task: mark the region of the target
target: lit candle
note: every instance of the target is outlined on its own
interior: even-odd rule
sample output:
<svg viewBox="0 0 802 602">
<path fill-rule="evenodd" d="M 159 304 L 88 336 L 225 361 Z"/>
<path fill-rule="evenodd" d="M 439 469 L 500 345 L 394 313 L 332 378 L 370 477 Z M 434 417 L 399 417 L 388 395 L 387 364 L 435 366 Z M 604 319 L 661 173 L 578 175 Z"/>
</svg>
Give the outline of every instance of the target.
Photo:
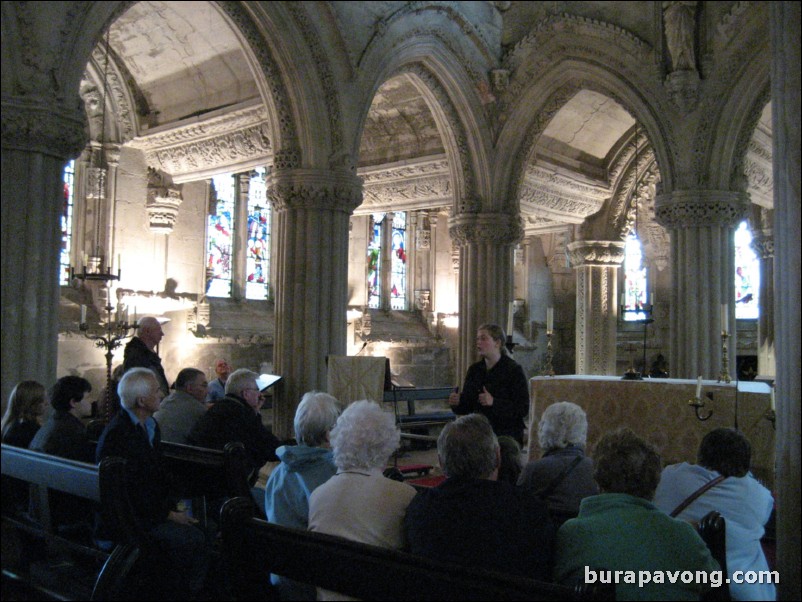
<svg viewBox="0 0 802 602">
<path fill-rule="evenodd" d="M 513 321 L 514 303 L 510 302 L 509 304 L 507 324 L 507 335 L 513 335 Z"/>
<path fill-rule="evenodd" d="M 81 317 L 80 324 L 85 324 L 86 322 L 87 309 L 85 305 L 81 305 Z"/>
<path fill-rule="evenodd" d="M 775 411 L 776 410 L 775 399 L 775 391 L 774 386 L 771 386 L 770 391 L 770 407 L 771 411 Z"/>
<path fill-rule="evenodd" d="M 727 333 L 728 331 L 728 304 L 724 302 L 721 306 L 721 328 L 722 332 Z"/>
<path fill-rule="evenodd" d="M 547 333 L 551 333 L 553 330 L 553 307 L 548 307 L 547 310 Z"/>
<path fill-rule="evenodd" d="M 696 396 L 695 394 L 696 399 L 701 399 L 702 378 L 701 374 L 700 376 L 699 374 L 697 381 L 696 392 Z"/>
<path fill-rule="evenodd" d="M 118 254 L 117 259 L 117 269 L 120 270 L 121 268 L 121 254 Z"/>
<path fill-rule="evenodd" d="M 625 307 L 625 302 L 626 300 L 625 295 L 623 292 L 620 297 L 620 305 L 621 307 Z"/>
<path fill-rule="evenodd" d="M 136 324 L 137 322 L 137 310 L 135 305 L 134 310 L 134 322 L 132 323 Z"/>
<path fill-rule="evenodd" d="M 655 301 L 655 295 L 653 291 L 650 296 L 650 305 L 653 306 Z"/>
</svg>

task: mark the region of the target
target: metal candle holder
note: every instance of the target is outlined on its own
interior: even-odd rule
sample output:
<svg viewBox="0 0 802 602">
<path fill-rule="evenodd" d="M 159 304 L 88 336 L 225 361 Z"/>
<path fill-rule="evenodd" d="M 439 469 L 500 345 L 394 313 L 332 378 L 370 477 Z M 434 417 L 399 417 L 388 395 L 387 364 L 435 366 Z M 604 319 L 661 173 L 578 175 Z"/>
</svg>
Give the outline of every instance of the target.
<svg viewBox="0 0 802 602">
<path fill-rule="evenodd" d="M 546 357 L 546 363 L 543 371 L 544 375 L 549 376 L 554 376 L 555 374 L 552 363 L 553 358 L 552 339 L 553 333 L 551 330 L 547 330 L 546 334 L 547 338 Z"/>
<path fill-rule="evenodd" d="M 722 359 L 721 370 L 719 374 L 718 382 L 730 383 L 732 381 L 728 371 L 728 349 L 727 340 L 730 336 L 726 331 L 722 331 L 721 335 L 722 343 Z"/>
<path fill-rule="evenodd" d="M 706 416 L 701 416 L 700 410 L 705 407 L 705 401 L 700 397 L 694 397 L 688 401 L 688 405 L 694 408 L 695 414 L 697 419 L 701 421 L 706 421 L 713 415 L 713 411 L 709 410 Z M 704 395 L 710 400 L 713 401 L 713 392 L 709 392 Z"/>
<path fill-rule="evenodd" d="M 627 309 L 626 305 L 620 305 L 621 314 L 632 313 L 642 313 L 647 317 L 637 320 L 628 320 L 628 322 L 643 324 L 643 370 L 646 371 L 646 354 L 647 330 L 648 324 L 654 323 L 653 312 L 653 304 L 647 306 L 643 305 L 638 305 L 633 309 Z M 633 365 L 628 372 L 624 375 L 623 379 L 628 380 L 642 380 L 642 375 L 635 370 Z"/>
</svg>

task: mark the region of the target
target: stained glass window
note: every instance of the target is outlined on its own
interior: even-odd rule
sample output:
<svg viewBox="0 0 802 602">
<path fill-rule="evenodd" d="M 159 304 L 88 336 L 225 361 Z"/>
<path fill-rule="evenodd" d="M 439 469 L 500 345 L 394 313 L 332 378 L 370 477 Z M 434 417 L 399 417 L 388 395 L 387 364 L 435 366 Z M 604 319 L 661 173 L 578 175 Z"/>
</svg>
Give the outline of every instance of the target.
<svg viewBox="0 0 802 602">
<path fill-rule="evenodd" d="M 406 269 L 407 265 L 406 246 L 406 214 L 403 212 L 398 212 L 394 214 L 392 226 L 392 242 L 391 281 L 390 302 L 392 310 L 406 310 Z"/>
<path fill-rule="evenodd" d="M 264 300 L 268 298 L 268 285 L 270 250 L 270 208 L 267 198 L 265 177 L 267 171 L 263 168 L 258 168 L 251 173 L 248 203 L 248 234 L 246 260 L 246 299 Z"/>
<path fill-rule="evenodd" d="M 624 291 L 622 295 L 624 309 L 622 318 L 626 321 L 644 320 L 648 317 L 642 309 L 647 303 L 647 269 L 643 266 L 642 245 L 634 231 L 627 236 L 625 250 L 625 259 L 624 263 L 625 275 Z"/>
<path fill-rule="evenodd" d="M 368 274 L 367 278 L 368 294 L 368 307 L 376 309 L 380 307 L 381 291 L 381 256 L 382 226 L 385 215 L 384 213 L 372 214 L 371 225 L 371 237 L 368 243 L 368 257 L 367 266 Z"/>
<path fill-rule="evenodd" d="M 72 235 L 72 227 L 74 203 L 74 180 L 75 172 L 73 159 L 66 164 L 63 174 L 63 188 L 61 224 L 61 237 L 60 270 L 59 281 L 60 285 L 65 285 L 69 284 L 69 270 L 71 265 Z"/>
<path fill-rule="evenodd" d="M 207 282 L 206 295 L 214 297 L 231 297 L 232 263 L 232 256 L 235 222 L 235 179 L 231 173 L 212 177 L 212 184 L 216 192 L 217 200 L 214 214 L 209 216 L 208 220 L 207 235 L 208 240 L 207 251 Z"/>
<path fill-rule="evenodd" d="M 734 244 L 735 248 L 735 319 L 757 319 L 759 315 L 759 303 L 760 271 L 759 260 L 751 245 L 753 237 L 746 221 L 743 221 L 735 232 Z"/>
</svg>

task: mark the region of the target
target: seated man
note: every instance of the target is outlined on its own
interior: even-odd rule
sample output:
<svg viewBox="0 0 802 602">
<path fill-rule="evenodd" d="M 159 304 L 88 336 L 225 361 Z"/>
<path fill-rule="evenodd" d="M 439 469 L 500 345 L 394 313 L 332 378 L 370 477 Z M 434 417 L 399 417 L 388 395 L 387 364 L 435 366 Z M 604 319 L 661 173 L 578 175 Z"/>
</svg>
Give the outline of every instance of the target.
<svg viewBox="0 0 802 602">
<path fill-rule="evenodd" d="M 570 584 L 581 583 L 588 576 L 589 582 L 615 583 L 617 600 L 698 600 L 704 588 L 697 571 L 706 573 L 707 583 L 716 582 L 709 573 L 720 569 L 704 542 L 690 523 L 668 517 L 650 502 L 660 479 L 661 459 L 656 450 L 627 428 L 605 434 L 596 445 L 594 457 L 594 477 L 602 493 L 582 499 L 578 517 L 567 521 L 558 529 L 554 574 L 555 581 Z M 678 576 L 689 570 L 693 575 L 692 580 L 669 579 L 668 571 Z M 649 581 L 639 585 L 640 575 L 648 575 Z M 620 572 L 616 581 L 616 571 Z"/>
<path fill-rule="evenodd" d="M 175 391 L 162 400 L 159 410 L 153 416 L 159 425 L 162 435 L 162 440 L 183 444 L 187 444 L 187 436 L 196 422 L 207 411 L 206 397 L 208 384 L 205 374 L 200 370 L 193 368 L 185 368 L 180 371 L 175 382 Z"/>
<path fill-rule="evenodd" d="M 681 519 L 696 522 L 712 510 L 719 511 L 726 521 L 726 561 L 730 578 L 734 571 L 768 571 L 769 567 L 760 542 L 774 505 L 772 494 L 750 474 L 751 445 L 743 434 L 733 429 L 717 427 L 703 438 L 698 451 L 698 464 L 681 463 L 665 467 L 655 495 L 655 506 L 670 514 L 692 494 L 718 477 L 726 477 L 702 494 L 676 516 Z M 775 586 L 770 583 L 737 583 L 731 580 L 730 593 L 734 600 L 773 600 L 776 596 Z"/>
<path fill-rule="evenodd" d="M 306 530 L 308 525 L 309 497 L 316 488 L 334 475 L 336 470 L 329 441 L 329 433 L 336 422 L 339 412 L 338 401 L 328 393 L 310 392 L 304 395 L 296 411 L 294 422 L 295 437 L 299 445 L 278 447 L 277 454 L 282 462 L 270 475 L 265 488 L 265 511 L 268 521 L 281 525 Z M 271 575 L 272 582 L 278 588 L 281 600 L 315 600 L 316 587 L 299 583 L 277 575 Z"/>
<path fill-rule="evenodd" d="M 209 382 L 206 400 L 207 403 L 212 403 L 225 397 L 225 387 L 227 380 L 231 373 L 231 365 L 224 359 L 217 359 L 215 365 L 216 378 Z"/>
<path fill-rule="evenodd" d="M 406 540 L 411 552 L 436 560 L 442 560 L 466 566 L 507 572 L 540 580 L 549 580 L 554 534 L 545 503 L 526 494 L 509 483 L 496 480 L 501 458 L 499 445 L 488 420 L 481 414 L 468 414 L 447 425 L 440 434 L 437 445 L 440 462 L 447 479 L 437 487 L 419 492 L 409 505 L 404 522 Z"/>
<path fill-rule="evenodd" d="M 90 383 L 86 379 L 76 376 L 66 376 L 59 379 L 52 388 L 50 394 L 50 403 L 54 410 L 44 424 L 37 432 L 30 444 L 30 449 L 65 458 L 95 464 L 95 447 L 88 436 L 86 426 L 81 420 L 90 416 L 93 407 L 86 395 L 92 388 Z M 94 510 L 90 502 L 79 497 L 60 492 L 50 492 L 50 508 L 52 524 L 59 530 L 65 528 L 74 533 L 76 528 L 81 531 L 85 530 L 88 537 L 91 533 L 91 523 Z"/>
<path fill-rule="evenodd" d="M 258 374 L 246 369 L 241 369 L 232 373 L 226 383 L 226 396 L 216 402 L 198 419 L 187 438 L 189 444 L 207 448 L 223 449 L 227 443 L 235 441 L 243 442 L 248 460 L 251 486 L 256 481 L 260 468 L 269 461 L 277 461 L 276 450 L 279 445 L 277 438 L 267 430 L 262 421 L 260 411 L 264 401 L 257 383 Z"/>
<path fill-rule="evenodd" d="M 173 565 L 167 574 L 176 579 L 171 585 L 175 592 L 195 595 L 202 587 L 208 566 L 209 554 L 204 533 L 193 525 L 198 522 L 176 508 L 176 500 L 170 496 L 170 479 L 160 452 L 161 439 L 159 426 L 153 418 L 163 396 L 159 382 L 151 370 L 144 368 L 133 368 L 125 373 L 118 386 L 122 409 L 106 427 L 98 443 L 97 462 L 108 456 L 117 456 L 126 459 L 126 485 L 133 512 L 139 524 L 165 552 Z M 98 539 L 115 539 L 115 534 L 108 531 L 108 522 L 104 520 L 99 526 Z"/>
</svg>

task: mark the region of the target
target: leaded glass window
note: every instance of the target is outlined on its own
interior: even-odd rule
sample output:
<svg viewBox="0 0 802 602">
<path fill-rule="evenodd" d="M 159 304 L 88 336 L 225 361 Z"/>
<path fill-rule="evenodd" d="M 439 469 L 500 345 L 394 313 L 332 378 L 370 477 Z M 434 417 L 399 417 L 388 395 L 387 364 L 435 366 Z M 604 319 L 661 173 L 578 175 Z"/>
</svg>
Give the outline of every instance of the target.
<svg viewBox="0 0 802 602">
<path fill-rule="evenodd" d="M 268 284 L 270 253 L 270 207 L 267 200 L 265 176 L 267 171 L 263 168 L 258 168 L 251 173 L 248 203 L 248 233 L 246 263 L 246 299 L 264 300 L 268 298 Z"/>
<path fill-rule="evenodd" d="M 380 307 L 381 297 L 381 268 L 382 226 L 385 216 L 384 212 L 371 215 L 371 236 L 368 243 L 367 276 L 368 300 L 368 307 L 376 309 Z"/>
<path fill-rule="evenodd" d="M 625 259 L 624 263 L 625 275 L 624 292 L 622 293 L 623 319 L 629 321 L 642 320 L 649 317 L 643 310 L 647 303 L 647 270 L 643 264 L 642 244 L 634 231 L 627 236 L 625 250 Z"/>
<path fill-rule="evenodd" d="M 207 231 L 207 284 L 206 295 L 214 297 L 231 297 L 232 265 L 232 255 L 234 239 L 235 217 L 235 179 L 232 173 L 212 177 L 212 184 L 215 190 L 217 199 L 214 214 L 209 216 Z"/>
<path fill-rule="evenodd" d="M 743 221 L 735 232 L 734 244 L 735 250 L 735 319 L 757 319 L 759 315 L 759 304 L 760 270 L 759 260 L 752 246 L 753 237 L 746 221 Z"/>
<path fill-rule="evenodd" d="M 60 270 L 59 281 L 60 285 L 65 285 L 69 284 L 69 275 L 71 263 L 72 237 L 72 228 L 74 204 L 74 182 L 75 174 L 74 161 L 70 160 L 66 165 L 63 174 L 63 181 L 61 227 L 61 237 Z"/>
<path fill-rule="evenodd" d="M 392 247 L 391 270 L 391 281 L 390 302 L 392 310 L 406 310 L 406 269 L 407 265 L 406 246 L 406 213 L 402 212 L 394 213 L 392 228 Z"/>
</svg>

